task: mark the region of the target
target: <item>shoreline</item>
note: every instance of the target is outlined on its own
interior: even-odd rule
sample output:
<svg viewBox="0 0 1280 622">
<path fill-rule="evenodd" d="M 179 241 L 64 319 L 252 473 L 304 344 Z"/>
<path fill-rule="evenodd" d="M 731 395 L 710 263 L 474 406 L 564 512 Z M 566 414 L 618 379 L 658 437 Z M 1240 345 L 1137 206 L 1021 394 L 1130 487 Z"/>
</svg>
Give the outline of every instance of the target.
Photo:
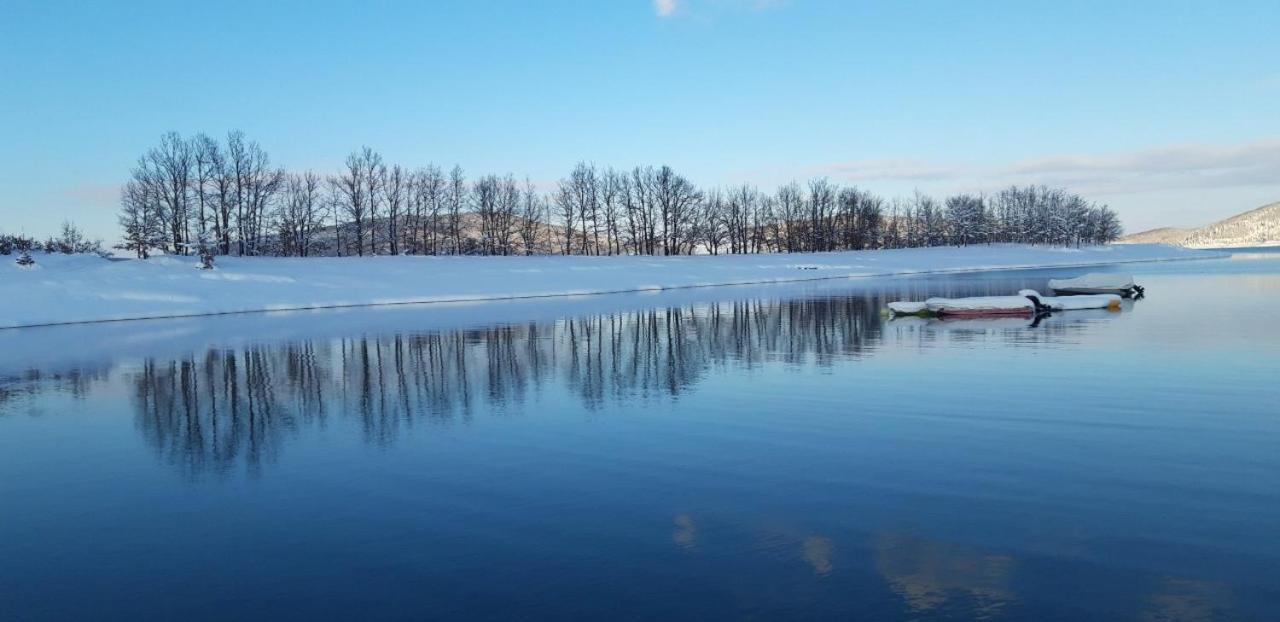
<svg viewBox="0 0 1280 622">
<path fill-rule="evenodd" d="M 288 259 L 274 258 L 220 258 L 230 269 L 211 273 L 193 269 L 190 258 L 165 257 L 158 260 L 119 262 L 73 257 L 62 262 L 54 255 L 51 268 L 25 271 L 34 283 L 15 282 L 20 291 L 7 292 L 10 283 L 0 283 L 0 298 L 9 301 L 21 297 L 23 284 L 45 288 L 44 296 L 62 307 L 46 307 L 52 317 L 43 321 L 37 316 L 8 320 L 5 305 L 0 304 L 0 331 L 61 326 L 253 314 L 398 306 L 495 302 L 659 292 L 705 288 L 1046 269 L 1076 269 L 1143 263 L 1196 260 L 1228 257 L 1230 252 L 1193 250 L 1159 245 L 1124 245 L 1144 252 L 1131 257 L 1111 256 L 1120 246 L 1069 249 L 1015 245 L 995 245 L 796 254 L 647 257 L 393 257 Z M 296 267 L 314 261 L 313 268 L 329 264 L 360 268 L 353 276 L 358 283 L 380 274 L 384 285 L 398 274 L 369 271 L 369 262 L 394 263 L 419 268 L 434 262 L 453 264 L 455 284 L 431 280 L 436 274 L 410 273 L 418 282 L 402 284 L 409 289 L 438 289 L 440 293 L 414 296 L 409 290 L 393 298 L 370 296 L 362 300 L 310 301 L 253 300 L 253 294 L 275 295 L 273 283 L 296 285 L 296 277 L 309 276 L 319 282 L 299 286 L 304 294 L 319 295 L 336 286 L 323 282 L 323 274 L 307 275 Z M 450 293 L 448 287 L 463 289 L 481 280 L 480 290 L 498 285 L 511 289 L 541 276 L 545 287 L 557 288 L 562 278 L 606 268 L 624 271 L 621 280 L 643 276 L 666 283 L 635 282 L 625 285 L 524 292 L 503 290 Z M 245 295 L 241 308 L 182 308 L 170 310 L 111 309 L 113 299 L 134 303 L 181 306 L 205 302 L 170 288 L 138 293 L 112 293 L 109 288 L 135 288 L 140 277 L 150 286 L 169 282 L 195 285 L 215 306 L 225 295 Z M 79 280 L 49 280 L 60 271 L 75 276 L 84 271 L 112 272 L 114 266 L 124 273 L 161 269 L 162 274 L 130 275 L 113 283 L 108 277 L 101 285 L 106 292 L 78 291 Z M 831 259 L 873 261 L 907 258 L 911 262 L 877 271 L 871 266 L 822 266 L 812 262 Z M 687 282 L 687 273 L 663 274 L 671 269 L 692 267 L 734 272 L 716 280 Z M 61 311 L 67 304 L 103 302 L 99 315 Z M 289 277 L 243 271 L 252 268 L 294 268 Z M 59 286 L 90 300 L 56 300 Z M 1052 261 L 1064 255 L 1095 255 L 1084 261 Z M 830 270 L 827 274 L 803 276 L 793 272 Z M 545 278 L 547 264 L 561 273 Z M 1039 255 L 1038 261 L 1023 261 L 1026 254 Z M 251 291 L 266 283 L 268 293 Z M 984 265 L 962 265 L 967 259 Z M 962 264 L 949 266 L 929 259 Z M 662 271 L 644 273 L 657 265 Z M 491 270 L 508 263 L 507 270 Z"/>
</svg>

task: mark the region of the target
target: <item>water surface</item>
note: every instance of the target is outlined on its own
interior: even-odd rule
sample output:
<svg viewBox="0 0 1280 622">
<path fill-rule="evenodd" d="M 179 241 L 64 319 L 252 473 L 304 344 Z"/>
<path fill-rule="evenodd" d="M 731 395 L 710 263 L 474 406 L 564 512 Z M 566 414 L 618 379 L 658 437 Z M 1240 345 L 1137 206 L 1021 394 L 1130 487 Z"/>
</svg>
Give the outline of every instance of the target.
<svg viewBox="0 0 1280 622">
<path fill-rule="evenodd" d="M 1280 303 L 1280 254 L 1260 252 L 1219 260 L 1129 266 L 1149 295 L 1121 312 L 1064 312 L 1041 322 L 884 320 L 885 301 L 934 295 L 1004 294 L 1082 270 L 1030 271 L 587 298 L 545 303 L 433 306 L 337 313 L 301 313 L 0 332 L 0 619 L 502 618 L 756 619 L 1275 619 L 1280 603 L 1280 330 L 1268 317 Z"/>
</svg>

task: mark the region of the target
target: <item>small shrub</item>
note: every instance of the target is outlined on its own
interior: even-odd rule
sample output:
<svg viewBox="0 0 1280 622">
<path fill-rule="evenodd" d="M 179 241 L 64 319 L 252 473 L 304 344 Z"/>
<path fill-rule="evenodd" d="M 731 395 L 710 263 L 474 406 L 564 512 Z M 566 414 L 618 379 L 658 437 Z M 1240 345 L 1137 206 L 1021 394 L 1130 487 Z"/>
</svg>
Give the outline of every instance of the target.
<svg viewBox="0 0 1280 622">
<path fill-rule="evenodd" d="M 0 234 L 0 255 L 10 255 L 14 253 L 19 253 L 23 251 L 29 251 L 37 247 L 37 242 L 33 239 L 18 235 L 6 234 Z"/>
</svg>

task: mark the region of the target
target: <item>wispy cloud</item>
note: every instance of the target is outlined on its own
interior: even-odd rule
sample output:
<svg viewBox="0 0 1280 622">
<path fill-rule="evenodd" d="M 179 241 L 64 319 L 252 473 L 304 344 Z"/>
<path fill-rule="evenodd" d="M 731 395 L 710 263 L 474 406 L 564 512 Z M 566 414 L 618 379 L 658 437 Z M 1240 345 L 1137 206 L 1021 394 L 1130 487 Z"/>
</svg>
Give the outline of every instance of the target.
<svg viewBox="0 0 1280 622">
<path fill-rule="evenodd" d="M 790 0 L 652 0 L 653 9 L 659 18 L 683 17 L 704 17 L 727 11 L 762 11 L 779 7 L 788 4 Z"/>
<path fill-rule="evenodd" d="M 959 166 L 905 159 L 869 159 L 826 164 L 812 167 L 804 172 L 804 176 L 826 176 L 844 181 L 855 182 L 912 180 L 919 181 L 939 181 L 964 177 L 964 169 Z"/>
<path fill-rule="evenodd" d="M 780 7 L 790 3 L 790 0 L 726 0 L 734 2 L 744 3 L 752 9 L 760 11 Z"/>
<path fill-rule="evenodd" d="M 1172 188 L 1217 188 L 1274 184 L 1280 183 L 1280 139 L 1272 139 L 1236 145 L 1218 145 L 1196 144 L 1169 146 L 1118 154 L 1096 155 L 1063 155 L 1032 159 L 1015 163 L 997 174 L 1014 179 L 1032 180 L 1037 179 L 1099 193 L 1114 194 Z"/>
<path fill-rule="evenodd" d="M 904 160 L 863 160 L 823 164 L 800 171 L 802 176 L 825 175 L 837 180 L 858 183 L 906 181 L 965 188 L 991 188 L 1016 183 L 1030 183 L 1068 186 L 1077 191 L 1096 194 L 1119 194 L 1176 188 L 1221 188 L 1280 184 L 1280 138 L 1234 145 L 1184 144 L 1111 154 L 1057 154 L 986 166 L 973 166 L 957 163 Z"/>
<path fill-rule="evenodd" d="M 121 189 L 120 184 L 97 184 L 85 183 L 66 188 L 63 192 L 64 197 L 76 203 L 95 206 L 102 205 L 110 205 L 119 201 Z"/>
</svg>

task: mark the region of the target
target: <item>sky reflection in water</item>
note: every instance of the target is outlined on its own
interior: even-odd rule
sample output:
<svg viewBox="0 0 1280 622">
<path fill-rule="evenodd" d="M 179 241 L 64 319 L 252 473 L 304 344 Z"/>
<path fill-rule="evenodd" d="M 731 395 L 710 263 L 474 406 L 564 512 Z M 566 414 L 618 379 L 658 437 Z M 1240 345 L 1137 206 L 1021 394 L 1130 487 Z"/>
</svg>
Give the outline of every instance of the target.
<svg viewBox="0 0 1280 622">
<path fill-rule="evenodd" d="M 1029 272 L 696 292 L 674 296 L 582 299 L 560 306 L 468 306 L 341 314 L 300 314 L 41 330 L 0 335 L 0 347 L 32 354 L 0 357 L 0 574 L 0 610 L 20 619 L 153 616 L 216 619 L 272 616 L 538 618 L 821 617 L 1031 619 L 1263 619 L 1280 605 L 1272 571 L 1280 561 L 1280 388 L 1280 330 L 1250 311 L 1280 304 L 1280 260 L 1262 254 L 1232 261 L 1133 266 L 1151 296 L 1120 313 L 1066 313 L 1031 328 L 1026 321 L 885 321 L 879 311 L 890 298 L 1016 292 L 1064 272 Z"/>
</svg>

